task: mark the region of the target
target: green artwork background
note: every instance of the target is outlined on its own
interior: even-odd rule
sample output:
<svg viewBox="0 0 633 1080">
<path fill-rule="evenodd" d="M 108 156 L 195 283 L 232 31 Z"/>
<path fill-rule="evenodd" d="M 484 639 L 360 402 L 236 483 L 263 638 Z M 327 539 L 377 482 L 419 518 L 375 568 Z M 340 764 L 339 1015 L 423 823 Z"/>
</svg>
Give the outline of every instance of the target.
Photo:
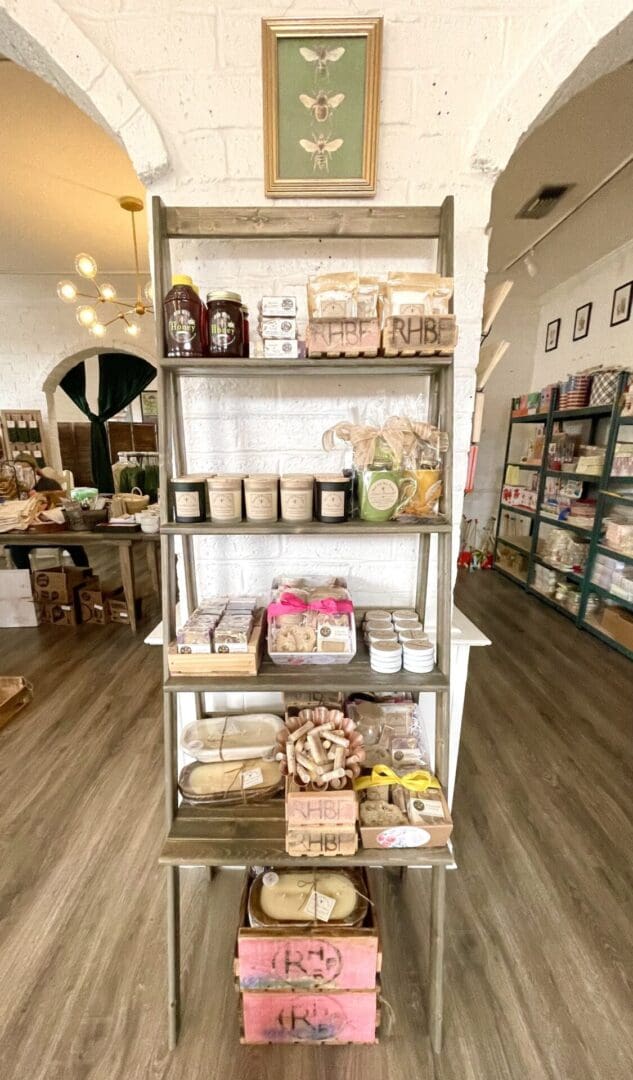
<svg viewBox="0 0 633 1080">
<path fill-rule="evenodd" d="M 306 179 L 319 178 L 350 179 L 362 176 L 366 51 L 367 43 L 365 37 L 330 37 L 278 38 L 278 163 L 280 179 Z M 325 134 L 329 141 L 341 137 L 345 142 L 329 157 L 329 172 L 314 170 L 312 155 L 300 146 L 300 138 L 315 142 L 318 134 Z M 325 90 L 329 98 L 338 93 L 345 93 L 345 100 L 333 111 L 325 122 L 319 123 L 315 120 L 313 112 L 301 103 L 298 96 L 303 93 L 315 99 L 319 90 Z M 346 52 L 339 60 L 327 64 L 326 73 L 316 73 L 317 64 L 306 61 L 299 52 L 301 47 L 314 49 L 323 45 L 329 50 L 343 46 Z"/>
</svg>

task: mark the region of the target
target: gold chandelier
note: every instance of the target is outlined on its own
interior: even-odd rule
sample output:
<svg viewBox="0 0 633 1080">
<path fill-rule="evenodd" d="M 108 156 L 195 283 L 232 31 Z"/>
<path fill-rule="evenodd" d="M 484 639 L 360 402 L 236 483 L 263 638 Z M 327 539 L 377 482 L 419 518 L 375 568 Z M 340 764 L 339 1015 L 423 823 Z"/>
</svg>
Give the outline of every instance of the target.
<svg viewBox="0 0 633 1080">
<path fill-rule="evenodd" d="M 153 300 L 151 280 L 142 285 L 138 254 L 135 214 L 143 210 L 143 200 L 133 196 L 123 196 L 117 200 L 121 208 L 130 213 L 135 266 L 136 300 L 119 299 L 113 285 L 106 282 L 99 284 L 95 280 L 98 270 L 96 259 L 84 252 L 75 257 L 75 271 L 92 285 L 94 293 L 83 292 L 70 280 L 60 281 L 57 286 L 57 295 L 64 303 L 73 304 L 79 299 L 90 300 L 91 304 L 81 303 L 76 308 L 76 321 L 96 338 L 103 338 L 109 326 L 121 320 L 125 325 L 125 333 L 135 339 L 141 332 L 140 318 L 153 314 Z M 110 318 L 100 319 L 94 305 L 109 304 L 122 309 Z M 109 314 L 108 309 L 104 309 L 104 314 Z"/>
</svg>

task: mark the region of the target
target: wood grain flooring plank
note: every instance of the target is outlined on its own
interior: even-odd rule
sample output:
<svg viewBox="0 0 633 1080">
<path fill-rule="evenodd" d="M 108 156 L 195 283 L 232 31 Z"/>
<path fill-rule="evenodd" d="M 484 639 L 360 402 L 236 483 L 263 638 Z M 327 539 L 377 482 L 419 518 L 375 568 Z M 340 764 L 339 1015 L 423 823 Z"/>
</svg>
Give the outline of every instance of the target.
<svg viewBox="0 0 633 1080">
<path fill-rule="evenodd" d="M 629 662 L 499 576 L 480 573 L 463 576 L 458 587 L 458 604 L 493 640 L 492 648 L 472 650 L 454 814 L 459 870 L 447 874 L 448 908 L 444 1052 L 434 1058 L 427 1039 L 426 974 L 430 877 L 425 871 L 373 873 L 384 943 L 382 1040 L 376 1047 L 241 1047 L 232 962 L 242 873 L 223 869 L 211 881 L 202 867 L 182 870 L 183 1025 L 179 1046 L 171 1056 L 166 1050 L 165 871 L 156 862 L 163 841 L 160 654 L 120 628 L 0 630 L 0 666 L 5 673 L 23 673 L 35 683 L 35 701 L 0 733 L 0 1051 L 2 1080 L 216 1080 L 275 1080 L 286 1075 L 308 1080 L 390 1080 L 399 1075 L 425 1080 L 629 1080 L 633 1071 L 632 998 L 633 945 L 629 909 L 633 892 L 631 786 L 632 668 Z"/>
</svg>

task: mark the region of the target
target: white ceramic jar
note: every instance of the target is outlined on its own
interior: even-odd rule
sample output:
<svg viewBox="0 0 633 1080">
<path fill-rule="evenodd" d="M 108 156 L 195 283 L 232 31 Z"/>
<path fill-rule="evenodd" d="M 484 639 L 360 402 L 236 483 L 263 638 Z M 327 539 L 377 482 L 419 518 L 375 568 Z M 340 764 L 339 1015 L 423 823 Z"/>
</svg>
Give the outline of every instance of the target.
<svg viewBox="0 0 633 1080">
<path fill-rule="evenodd" d="M 244 478 L 244 485 L 246 516 L 246 520 L 263 524 L 276 522 L 278 518 L 278 488 L 279 478 L 277 474 L 255 474 Z"/>
<path fill-rule="evenodd" d="M 281 519 L 286 522 L 307 522 L 313 520 L 314 484 L 314 479 L 312 475 L 302 474 L 286 474 L 281 477 L 280 486 L 281 508 Z"/>
<path fill-rule="evenodd" d="M 242 474 L 225 474 L 212 477 L 208 481 L 208 496 L 211 521 L 217 524 L 235 524 L 242 521 L 242 484 L 243 478 Z"/>
</svg>

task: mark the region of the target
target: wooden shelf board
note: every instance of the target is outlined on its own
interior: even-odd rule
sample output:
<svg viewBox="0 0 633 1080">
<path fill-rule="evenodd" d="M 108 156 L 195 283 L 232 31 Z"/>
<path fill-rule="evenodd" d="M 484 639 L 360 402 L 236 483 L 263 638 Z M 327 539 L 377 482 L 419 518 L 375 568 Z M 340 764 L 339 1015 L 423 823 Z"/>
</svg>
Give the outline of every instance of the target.
<svg viewBox="0 0 633 1080">
<path fill-rule="evenodd" d="M 242 377 L 302 375 L 315 376 L 333 373 L 351 375 L 373 375 L 390 376 L 396 374 L 416 376 L 432 375 L 440 369 L 450 367 L 454 361 L 452 355 L 413 357 L 361 357 L 326 357 L 297 359 L 285 361 L 256 358 L 188 360 L 180 358 L 162 357 L 160 363 L 163 368 L 175 371 L 181 376 L 200 377 Z"/>
<path fill-rule="evenodd" d="M 594 417 L 606 416 L 611 414 L 613 407 L 611 403 L 607 405 L 589 406 L 576 409 L 558 410 L 554 411 L 553 416 L 553 420 L 563 420 L 590 419 Z"/>
<path fill-rule="evenodd" d="M 532 538 L 531 536 L 522 537 L 518 536 L 510 539 L 500 535 L 497 538 L 497 543 L 502 543 L 526 555 L 529 555 L 531 550 Z M 521 543 L 522 539 L 526 543 Z"/>
<path fill-rule="evenodd" d="M 520 576 L 511 572 L 504 567 L 495 564 L 494 569 L 510 580 L 522 586 L 527 587 L 527 577 Z"/>
<path fill-rule="evenodd" d="M 252 535 L 315 534 L 326 535 L 331 534 L 346 535 L 355 534 L 366 535 L 402 533 L 417 534 L 451 533 L 451 524 L 443 517 L 439 517 L 427 522 L 409 522 L 404 520 L 375 523 L 358 520 L 354 520 L 339 524 L 325 524 L 317 521 L 301 523 L 276 522 L 268 524 L 246 521 L 232 525 L 214 524 L 210 522 L 189 525 L 175 522 L 166 523 L 161 526 L 161 531 L 167 534 L 200 536 L 213 535 Z"/>
<path fill-rule="evenodd" d="M 571 471 L 553 470 L 547 470 L 545 476 L 565 480 L 571 480 L 576 479 L 584 482 L 599 483 L 602 475 L 601 473 L 595 474 L 576 473 Z"/>
<path fill-rule="evenodd" d="M 367 690 L 398 691 L 440 692 L 448 689 L 448 680 L 436 667 L 430 674 L 416 674 L 402 670 L 393 674 L 379 674 L 370 669 L 367 649 L 361 637 L 357 644 L 357 654 L 349 664 L 328 664 L 323 666 L 307 664 L 299 666 L 273 664 L 270 659 L 264 658 L 257 676 L 251 678 L 247 677 L 171 676 L 165 681 L 164 688 L 171 692 L 259 692 L 325 690 L 346 692 Z"/>
<path fill-rule="evenodd" d="M 575 621 L 577 615 L 552 598 L 548 596 L 539 589 L 531 584 L 527 586 L 529 592 L 537 597 L 543 602 L 547 604 L 560 613 L 574 621 Z"/>
<path fill-rule="evenodd" d="M 602 555 L 622 561 L 629 564 L 633 564 L 633 555 L 629 555 L 611 548 L 603 544 L 599 544 L 597 548 L 597 552 Z"/>
<path fill-rule="evenodd" d="M 629 600 L 614 593 L 592 582 L 589 585 L 589 591 L 593 592 L 606 600 L 610 600 L 614 604 L 627 610 L 633 612 L 633 600 Z"/>
<path fill-rule="evenodd" d="M 440 236 L 441 206 L 416 207 L 380 206 L 364 207 L 333 206 L 301 207 L 301 214 L 293 207 L 165 207 L 165 232 L 168 238 L 261 239 L 321 238 L 334 239 L 366 238 L 383 239 L 436 239 Z"/>
<path fill-rule="evenodd" d="M 502 502 L 500 505 L 500 509 L 507 512 L 514 513 L 531 518 L 535 516 L 535 512 L 524 508 L 511 506 Z"/>
<path fill-rule="evenodd" d="M 419 868 L 430 868 L 434 866 L 455 866 L 454 852 L 450 846 L 436 849 L 359 849 L 354 855 L 330 857 L 318 856 L 295 858 L 285 852 L 285 823 L 283 798 L 264 803 L 222 807 L 181 804 L 158 859 L 162 864 L 179 866 L 194 865 L 223 866 L 316 866 L 320 868 L 348 866 L 409 866 Z"/>
<path fill-rule="evenodd" d="M 541 556 L 537 554 L 534 557 L 534 561 L 543 566 L 551 570 L 564 575 L 579 583 L 583 581 L 584 575 L 578 573 L 572 570 L 558 566 L 553 563 L 548 561 Z"/>
<path fill-rule="evenodd" d="M 518 462 L 506 461 L 506 467 L 516 467 L 520 469 L 532 471 L 540 471 L 542 466 L 539 464 L 534 464 Z"/>
<path fill-rule="evenodd" d="M 511 417 L 511 423 L 526 423 L 535 422 L 546 423 L 548 414 L 545 411 L 544 413 L 532 414 L 524 416 L 515 416 Z"/>
<path fill-rule="evenodd" d="M 584 534 L 589 537 L 594 529 L 573 525 L 567 521 L 559 520 L 555 518 L 551 518 L 539 512 L 538 517 L 540 523 L 567 530 Z"/>
<path fill-rule="evenodd" d="M 580 625 L 600 640 L 618 651 L 629 659 L 633 659 L 633 651 L 629 650 L 625 645 L 612 635 L 606 632 L 602 626 L 586 616 Z"/>
</svg>

